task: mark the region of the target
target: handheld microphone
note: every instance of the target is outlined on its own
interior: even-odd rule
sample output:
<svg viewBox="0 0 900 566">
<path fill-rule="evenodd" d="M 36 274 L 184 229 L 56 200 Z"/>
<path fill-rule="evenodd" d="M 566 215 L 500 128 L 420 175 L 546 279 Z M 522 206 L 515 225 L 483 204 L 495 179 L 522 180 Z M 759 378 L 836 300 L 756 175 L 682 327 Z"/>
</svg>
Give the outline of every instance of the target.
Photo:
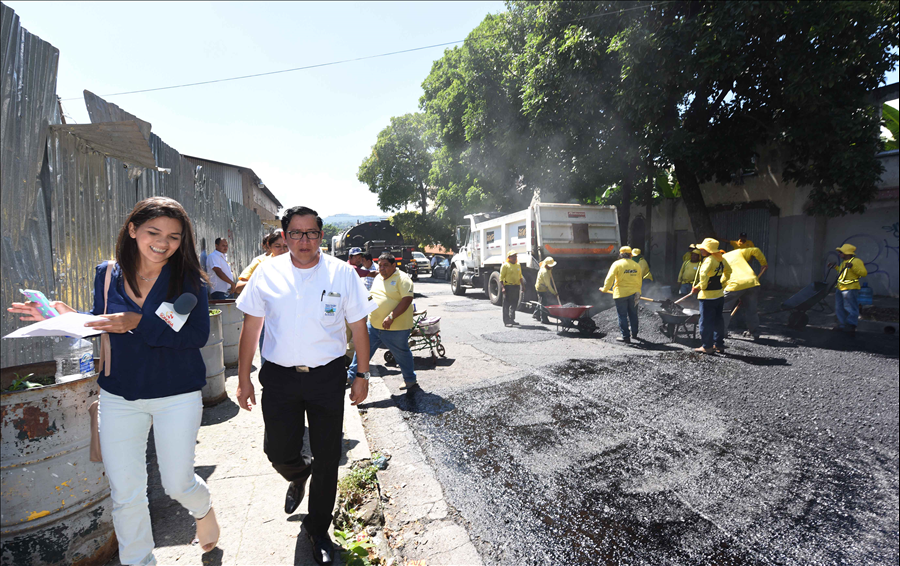
<svg viewBox="0 0 900 566">
<path fill-rule="evenodd" d="M 196 305 L 198 301 L 197 296 L 191 293 L 184 293 L 176 299 L 174 303 L 162 302 L 155 313 L 174 330 L 178 332 L 187 320 L 190 313 Z"/>
<path fill-rule="evenodd" d="M 184 293 L 173 303 L 173 308 L 176 313 L 183 315 L 188 315 L 198 302 L 197 296 L 191 293 Z"/>
</svg>

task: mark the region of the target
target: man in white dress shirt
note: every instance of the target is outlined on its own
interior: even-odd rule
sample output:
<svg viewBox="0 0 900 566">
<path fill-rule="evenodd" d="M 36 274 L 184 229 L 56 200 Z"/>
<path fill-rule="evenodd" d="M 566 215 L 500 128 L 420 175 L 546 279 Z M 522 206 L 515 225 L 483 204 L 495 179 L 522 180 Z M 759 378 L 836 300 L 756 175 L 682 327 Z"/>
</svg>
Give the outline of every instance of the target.
<svg viewBox="0 0 900 566">
<path fill-rule="evenodd" d="M 256 404 L 254 388 L 250 379 L 251 365 L 264 321 L 265 337 L 261 354 L 265 359 L 258 376 L 263 391 L 261 400 L 265 429 L 264 450 L 274 468 L 290 483 L 285 499 L 285 513 L 292 514 L 304 498 L 306 482 L 311 474 L 308 513 L 302 522 L 312 545 L 314 558 L 318 564 L 332 564 L 334 550 L 328 532 L 337 490 L 337 478 L 341 450 L 344 394 L 346 381 L 343 358 L 346 344 L 345 322 L 350 325 L 356 350 L 369 351 L 366 318 L 376 305 L 370 301 L 362 280 L 352 266 L 320 251 L 323 223 L 316 212 L 306 207 L 294 207 L 285 211 L 281 221 L 289 253 L 268 260 L 259 266 L 239 297 L 236 306 L 245 313 L 239 348 L 239 382 L 236 396 L 240 407 L 248 411 Z M 353 405 L 362 402 L 368 395 L 369 364 L 362 359 L 349 395 Z M 308 420 L 312 458 L 303 454 L 304 414 Z"/>
<path fill-rule="evenodd" d="M 206 270 L 209 276 L 211 284 L 210 289 L 210 298 L 215 299 L 227 299 L 232 298 L 235 288 L 236 282 L 231 268 L 228 262 L 227 255 L 229 247 L 227 239 L 223 238 L 216 238 L 215 243 L 215 249 L 207 258 Z"/>
</svg>

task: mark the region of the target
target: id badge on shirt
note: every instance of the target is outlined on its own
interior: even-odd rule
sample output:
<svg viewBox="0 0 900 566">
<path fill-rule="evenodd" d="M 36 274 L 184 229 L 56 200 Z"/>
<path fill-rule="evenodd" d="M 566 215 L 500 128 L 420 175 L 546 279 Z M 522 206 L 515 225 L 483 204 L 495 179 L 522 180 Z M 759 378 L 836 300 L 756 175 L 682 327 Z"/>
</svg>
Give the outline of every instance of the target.
<svg viewBox="0 0 900 566">
<path fill-rule="evenodd" d="M 324 314 L 327 319 L 333 319 L 337 316 L 337 312 L 341 295 L 338 293 L 331 292 L 324 299 Z"/>
</svg>

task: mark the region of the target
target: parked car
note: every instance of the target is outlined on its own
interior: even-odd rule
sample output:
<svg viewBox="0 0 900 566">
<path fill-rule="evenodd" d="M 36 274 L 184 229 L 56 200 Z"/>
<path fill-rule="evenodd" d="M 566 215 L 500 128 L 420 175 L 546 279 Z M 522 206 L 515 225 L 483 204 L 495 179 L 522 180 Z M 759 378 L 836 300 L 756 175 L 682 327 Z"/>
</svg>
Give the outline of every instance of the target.
<svg viewBox="0 0 900 566">
<path fill-rule="evenodd" d="M 450 263 L 447 258 L 443 258 L 438 261 L 433 270 L 431 277 L 435 279 L 450 281 Z"/>
<path fill-rule="evenodd" d="M 417 264 L 417 270 L 418 274 L 431 274 L 431 269 L 430 262 L 426 256 L 421 252 L 415 251 L 412 252 L 412 256 L 415 260 Z"/>
</svg>

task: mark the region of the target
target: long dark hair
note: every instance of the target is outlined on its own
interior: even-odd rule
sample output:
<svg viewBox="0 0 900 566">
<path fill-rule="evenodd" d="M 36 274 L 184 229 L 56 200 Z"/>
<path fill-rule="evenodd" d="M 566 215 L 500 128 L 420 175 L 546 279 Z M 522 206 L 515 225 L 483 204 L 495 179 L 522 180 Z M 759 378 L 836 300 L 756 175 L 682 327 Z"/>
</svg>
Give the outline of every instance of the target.
<svg viewBox="0 0 900 566">
<path fill-rule="evenodd" d="M 133 224 L 135 229 L 148 221 L 161 217 L 167 217 L 180 221 L 182 225 L 182 237 L 179 247 L 167 262 L 171 270 L 167 298 L 172 298 L 181 295 L 183 290 L 182 286 L 185 278 L 189 279 L 194 292 L 199 292 L 201 281 L 209 285 L 209 279 L 200 266 L 195 247 L 194 235 L 191 222 L 181 204 L 173 199 L 165 197 L 151 197 L 137 203 L 120 230 L 117 241 L 116 258 L 127 282 L 137 297 L 141 296 L 137 280 L 137 269 L 139 253 L 135 239 L 130 236 L 129 224 Z"/>
</svg>

